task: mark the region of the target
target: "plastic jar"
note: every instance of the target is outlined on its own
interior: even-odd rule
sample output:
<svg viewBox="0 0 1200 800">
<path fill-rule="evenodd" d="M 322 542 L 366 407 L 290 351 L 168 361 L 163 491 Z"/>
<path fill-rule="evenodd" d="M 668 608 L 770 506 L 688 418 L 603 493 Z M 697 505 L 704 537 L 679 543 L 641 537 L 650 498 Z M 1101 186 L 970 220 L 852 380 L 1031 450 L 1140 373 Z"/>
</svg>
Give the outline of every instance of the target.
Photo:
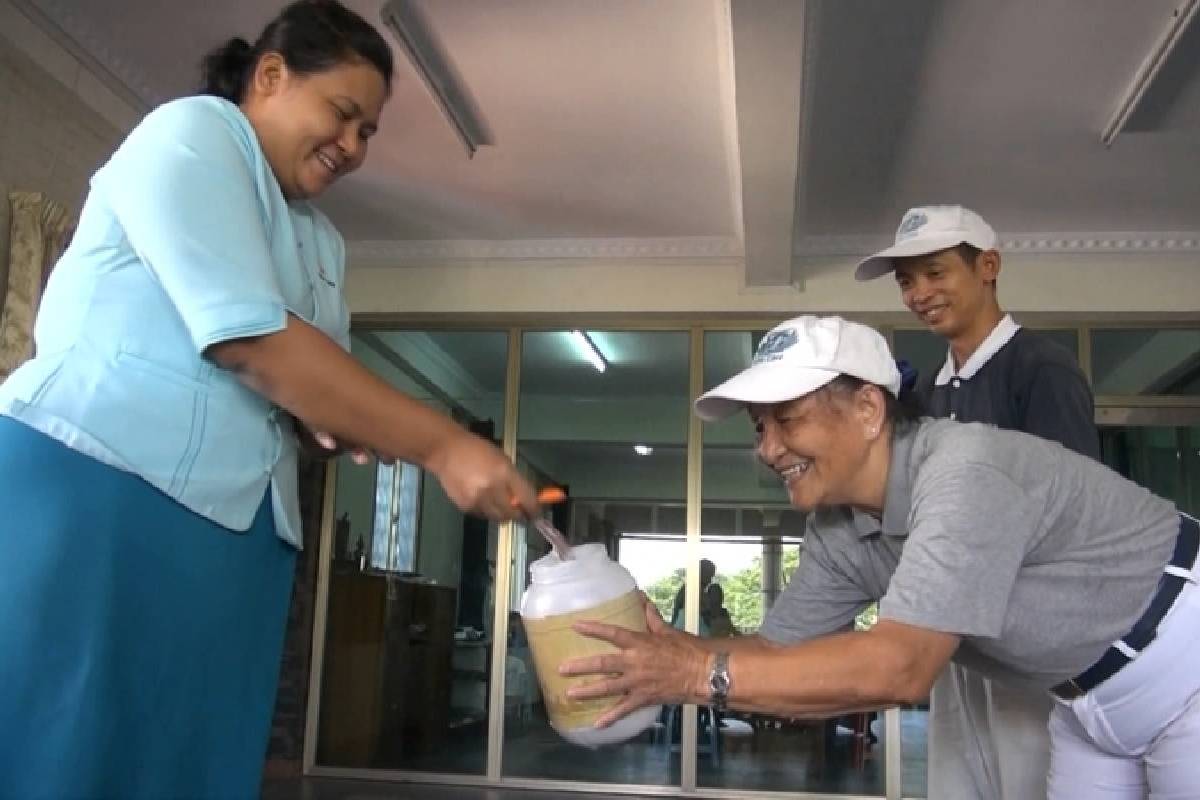
<svg viewBox="0 0 1200 800">
<path fill-rule="evenodd" d="M 574 622 L 588 620 L 603 622 L 642 632 L 646 630 L 645 613 L 636 582 L 625 568 L 609 559 L 603 545 L 594 543 L 572 547 L 571 559 L 563 562 L 553 551 L 531 565 L 531 582 L 522 599 L 521 613 L 550 722 L 556 731 L 568 741 L 590 747 L 625 741 L 649 728 L 659 716 L 660 705 L 639 709 L 603 730 L 593 727 L 596 720 L 620 698 L 610 697 L 582 701 L 569 700 L 566 695 L 568 688 L 594 680 L 597 676 L 565 677 L 558 673 L 559 665 L 566 659 L 615 652 L 616 648 L 608 643 L 576 633 L 571 627 Z"/>
</svg>

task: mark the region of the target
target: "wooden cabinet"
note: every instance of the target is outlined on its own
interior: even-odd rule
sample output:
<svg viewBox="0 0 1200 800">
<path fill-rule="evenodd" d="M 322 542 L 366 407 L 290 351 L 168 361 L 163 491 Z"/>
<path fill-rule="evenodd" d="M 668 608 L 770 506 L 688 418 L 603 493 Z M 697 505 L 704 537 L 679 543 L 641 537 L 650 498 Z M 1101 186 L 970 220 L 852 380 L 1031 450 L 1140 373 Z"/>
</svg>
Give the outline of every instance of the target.
<svg viewBox="0 0 1200 800">
<path fill-rule="evenodd" d="M 331 578 L 317 760 L 322 765 L 352 767 L 402 767 L 410 757 L 435 751 L 445 744 L 450 715 L 451 663 L 453 654 L 456 589 L 402 578 L 335 568 Z"/>
</svg>

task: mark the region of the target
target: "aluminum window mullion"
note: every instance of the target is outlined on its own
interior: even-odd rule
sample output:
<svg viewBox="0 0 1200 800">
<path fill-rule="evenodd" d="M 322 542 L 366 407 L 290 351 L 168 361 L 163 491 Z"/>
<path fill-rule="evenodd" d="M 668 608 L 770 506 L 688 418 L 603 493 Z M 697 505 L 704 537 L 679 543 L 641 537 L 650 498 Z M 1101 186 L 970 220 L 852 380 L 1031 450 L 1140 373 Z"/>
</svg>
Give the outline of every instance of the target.
<svg viewBox="0 0 1200 800">
<path fill-rule="evenodd" d="M 517 527 L 510 521 L 499 525 L 496 559 L 495 585 L 493 589 L 493 630 L 488 703 L 487 757 L 485 775 L 489 782 L 499 782 L 502 778 L 505 712 L 505 691 L 509 602 L 512 580 L 512 556 Z M 522 348 L 522 328 L 514 327 L 508 330 L 507 362 L 502 450 L 515 464 L 517 460 L 520 375 L 520 363 Z"/>
<path fill-rule="evenodd" d="M 686 558 L 685 627 L 688 632 L 698 634 L 700 617 L 699 573 L 702 497 L 702 461 L 703 431 L 700 419 L 690 412 L 691 401 L 703 392 L 703 328 L 694 325 L 689 331 L 689 367 L 686 516 Z M 681 737 L 681 787 L 684 792 L 695 792 L 697 788 L 697 755 L 698 723 L 697 705 L 685 705 L 683 709 Z"/>
</svg>

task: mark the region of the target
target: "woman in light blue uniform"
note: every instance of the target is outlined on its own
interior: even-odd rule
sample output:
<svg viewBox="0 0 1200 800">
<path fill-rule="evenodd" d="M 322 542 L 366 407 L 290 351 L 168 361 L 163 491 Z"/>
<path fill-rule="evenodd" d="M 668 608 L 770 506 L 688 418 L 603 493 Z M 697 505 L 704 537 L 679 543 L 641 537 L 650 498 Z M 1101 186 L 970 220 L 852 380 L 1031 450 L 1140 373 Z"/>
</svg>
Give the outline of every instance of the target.
<svg viewBox="0 0 1200 800">
<path fill-rule="evenodd" d="M 297 547 L 301 545 L 296 476 L 297 436 L 349 449 L 417 463 L 433 473 L 459 508 L 496 519 L 537 513 L 533 491 L 499 450 L 368 373 L 347 354 L 349 317 L 343 300 L 344 248 L 338 233 L 309 200 L 362 163 L 389 91 L 393 60 L 387 44 L 371 25 L 333 0 L 301 0 L 285 8 L 253 45 L 236 38 L 206 58 L 203 94 L 171 102 L 150 113 L 93 178 L 75 237 L 50 277 L 36 328 L 37 356 L 0 385 L 0 593 L 0 798 L 248 798 L 257 796 L 268 736 Z"/>
</svg>

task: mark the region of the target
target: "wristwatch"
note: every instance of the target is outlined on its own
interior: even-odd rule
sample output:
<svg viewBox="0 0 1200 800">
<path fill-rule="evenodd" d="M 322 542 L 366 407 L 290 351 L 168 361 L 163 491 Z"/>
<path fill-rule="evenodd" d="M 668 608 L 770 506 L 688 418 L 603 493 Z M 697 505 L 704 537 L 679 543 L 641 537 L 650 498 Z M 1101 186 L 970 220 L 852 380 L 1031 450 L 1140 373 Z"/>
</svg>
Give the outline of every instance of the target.
<svg viewBox="0 0 1200 800">
<path fill-rule="evenodd" d="M 731 681 L 728 667 L 729 653 L 719 653 L 715 655 L 712 669 L 709 675 L 708 683 L 710 692 L 710 702 L 719 711 L 726 710 Z"/>
</svg>

